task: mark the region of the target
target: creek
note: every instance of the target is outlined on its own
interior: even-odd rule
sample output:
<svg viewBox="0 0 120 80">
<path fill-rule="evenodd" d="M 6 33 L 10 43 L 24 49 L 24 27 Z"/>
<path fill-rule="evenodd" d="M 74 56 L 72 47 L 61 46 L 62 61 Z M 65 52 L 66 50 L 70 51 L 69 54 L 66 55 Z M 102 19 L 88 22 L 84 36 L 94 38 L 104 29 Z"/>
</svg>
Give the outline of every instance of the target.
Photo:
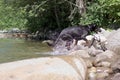
<svg viewBox="0 0 120 80">
<path fill-rule="evenodd" d="M 0 39 L 0 63 L 2 63 L 14 61 L 25 59 L 33 58 L 42 57 L 50 56 L 50 52 L 53 50 L 48 46 L 47 45 L 40 42 L 32 41 L 27 41 L 20 39 Z"/>
</svg>

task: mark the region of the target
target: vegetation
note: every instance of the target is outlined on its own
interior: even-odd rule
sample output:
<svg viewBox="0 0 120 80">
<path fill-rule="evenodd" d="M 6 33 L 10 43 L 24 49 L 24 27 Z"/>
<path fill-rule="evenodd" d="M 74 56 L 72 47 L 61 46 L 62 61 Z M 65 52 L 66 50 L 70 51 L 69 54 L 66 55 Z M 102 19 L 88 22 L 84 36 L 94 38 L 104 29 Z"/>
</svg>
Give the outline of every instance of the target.
<svg viewBox="0 0 120 80">
<path fill-rule="evenodd" d="M 82 25 L 87 24 L 94 23 L 105 28 L 119 28 L 120 20 L 120 0 L 1 0 L 0 3 L 0 29 L 4 29 L 13 27 L 17 27 L 21 29 L 25 28 L 30 30 L 32 32 L 41 31 L 39 32 L 45 33 L 49 31 L 60 30 L 66 27 L 73 25 L 84 24 Z"/>
<path fill-rule="evenodd" d="M 120 22 L 120 7 L 119 9 L 120 5 L 120 0 L 95 0 L 87 3 L 88 7 L 87 5 L 87 11 L 85 15 L 84 14 L 84 19 L 82 16 L 81 21 L 81 23 L 84 23 L 82 24 L 87 23 L 98 23 L 96 24 L 103 26 L 101 27 L 105 26 L 103 27 L 113 28 L 111 27 L 116 28 L 118 28 L 120 25 L 119 26 Z"/>
<path fill-rule="evenodd" d="M 0 29 L 5 29 L 13 27 L 15 28 L 16 27 L 20 28 L 24 28 L 26 23 L 26 19 L 25 19 L 23 14 L 22 13 L 22 9 L 21 8 L 17 8 L 17 9 L 12 7 L 11 5 L 6 3 L 4 0 L 0 0 Z"/>
</svg>

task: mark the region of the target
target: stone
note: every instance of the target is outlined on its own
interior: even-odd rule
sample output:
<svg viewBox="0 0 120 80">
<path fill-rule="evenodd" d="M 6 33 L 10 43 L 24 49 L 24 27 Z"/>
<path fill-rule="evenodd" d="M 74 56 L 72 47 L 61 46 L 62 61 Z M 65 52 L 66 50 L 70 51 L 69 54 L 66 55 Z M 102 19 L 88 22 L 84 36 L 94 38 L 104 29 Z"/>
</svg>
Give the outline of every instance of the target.
<svg viewBox="0 0 120 80">
<path fill-rule="evenodd" d="M 120 73 L 117 73 L 117 75 L 116 73 L 112 79 L 113 80 L 120 80 Z"/>
<path fill-rule="evenodd" d="M 97 76 L 97 73 L 96 75 L 97 69 L 95 67 L 91 67 L 88 71 L 88 80 L 96 80 Z"/>
<path fill-rule="evenodd" d="M 98 65 L 96 64 L 103 61 L 113 62 L 117 59 L 117 55 L 113 52 L 109 50 L 106 50 L 106 51 L 102 53 L 97 55 L 95 58 L 94 65 Z"/>
<path fill-rule="evenodd" d="M 119 38 L 120 33 L 120 29 L 116 30 L 118 31 L 114 31 L 108 36 L 107 40 L 108 44 L 106 45 L 107 49 L 112 51 L 119 55 L 120 55 L 120 36 Z"/>
<path fill-rule="evenodd" d="M 0 64 L 0 80 L 85 80 L 86 78 L 87 70 L 87 66 L 83 59 L 79 57 L 73 56 L 74 55 L 70 56 L 64 56 L 48 57 L 40 58 L 24 60 L 12 62 L 8 63 Z"/>
<path fill-rule="evenodd" d="M 85 50 L 88 51 L 89 55 L 93 57 L 94 57 L 99 54 L 103 52 L 104 51 L 96 49 L 92 46 L 88 49 Z"/>
<path fill-rule="evenodd" d="M 114 62 L 111 66 L 114 72 L 115 73 L 119 73 L 120 71 L 120 59 L 118 59 L 118 60 Z"/>
<path fill-rule="evenodd" d="M 111 67 L 111 63 L 107 61 L 103 61 L 101 62 L 100 62 L 94 66 L 98 67 Z"/>
<path fill-rule="evenodd" d="M 97 67 L 96 70 L 97 68 L 97 73 L 105 73 L 103 72 L 108 73 L 113 73 L 112 69 L 111 68 L 103 67 Z"/>
<path fill-rule="evenodd" d="M 101 73 L 97 73 L 97 79 L 95 80 L 102 79 L 103 79 L 109 76 L 109 74 L 105 72 Z"/>
<path fill-rule="evenodd" d="M 78 50 L 74 51 L 68 54 L 70 55 L 74 55 L 79 56 L 83 58 L 89 58 L 90 56 L 87 51 L 83 50 Z"/>
</svg>

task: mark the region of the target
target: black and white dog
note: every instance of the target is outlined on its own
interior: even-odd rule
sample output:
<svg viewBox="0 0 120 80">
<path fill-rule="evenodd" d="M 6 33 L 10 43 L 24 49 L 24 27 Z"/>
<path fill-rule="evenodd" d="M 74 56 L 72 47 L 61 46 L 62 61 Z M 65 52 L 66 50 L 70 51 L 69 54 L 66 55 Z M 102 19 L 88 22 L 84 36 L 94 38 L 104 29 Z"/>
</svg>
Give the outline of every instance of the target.
<svg viewBox="0 0 120 80">
<path fill-rule="evenodd" d="M 101 32 L 101 29 L 97 26 L 94 24 L 90 24 L 88 25 L 82 25 L 70 27 L 63 29 L 55 42 L 54 46 L 58 46 L 57 45 L 61 40 L 66 41 L 66 45 L 65 45 L 69 51 L 70 44 L 71 45 L 73 41 L 74 40 L 75 40 L 75 44 L 77 44 L 78 40 L 82 40 L 82 39 L 86 41 L 87 41 L 86 36 L 91 34 L 91 32 L 97 32 L 95 33 L 100 32 Z"/>
</svg>

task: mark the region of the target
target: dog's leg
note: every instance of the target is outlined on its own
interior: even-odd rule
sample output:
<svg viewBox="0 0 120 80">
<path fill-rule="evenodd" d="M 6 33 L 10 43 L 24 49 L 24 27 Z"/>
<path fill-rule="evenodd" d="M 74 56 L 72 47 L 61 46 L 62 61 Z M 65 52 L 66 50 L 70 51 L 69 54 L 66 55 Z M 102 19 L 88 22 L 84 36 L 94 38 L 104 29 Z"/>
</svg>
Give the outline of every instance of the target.
<svg viewBox="0 0 120 80">
<path fill-rule="evenodd" d="M 95 42 L 95 38 L 93 38 L 91 43 L 88 47 L 90 48 L 93 44 Z"/>
</svg>

